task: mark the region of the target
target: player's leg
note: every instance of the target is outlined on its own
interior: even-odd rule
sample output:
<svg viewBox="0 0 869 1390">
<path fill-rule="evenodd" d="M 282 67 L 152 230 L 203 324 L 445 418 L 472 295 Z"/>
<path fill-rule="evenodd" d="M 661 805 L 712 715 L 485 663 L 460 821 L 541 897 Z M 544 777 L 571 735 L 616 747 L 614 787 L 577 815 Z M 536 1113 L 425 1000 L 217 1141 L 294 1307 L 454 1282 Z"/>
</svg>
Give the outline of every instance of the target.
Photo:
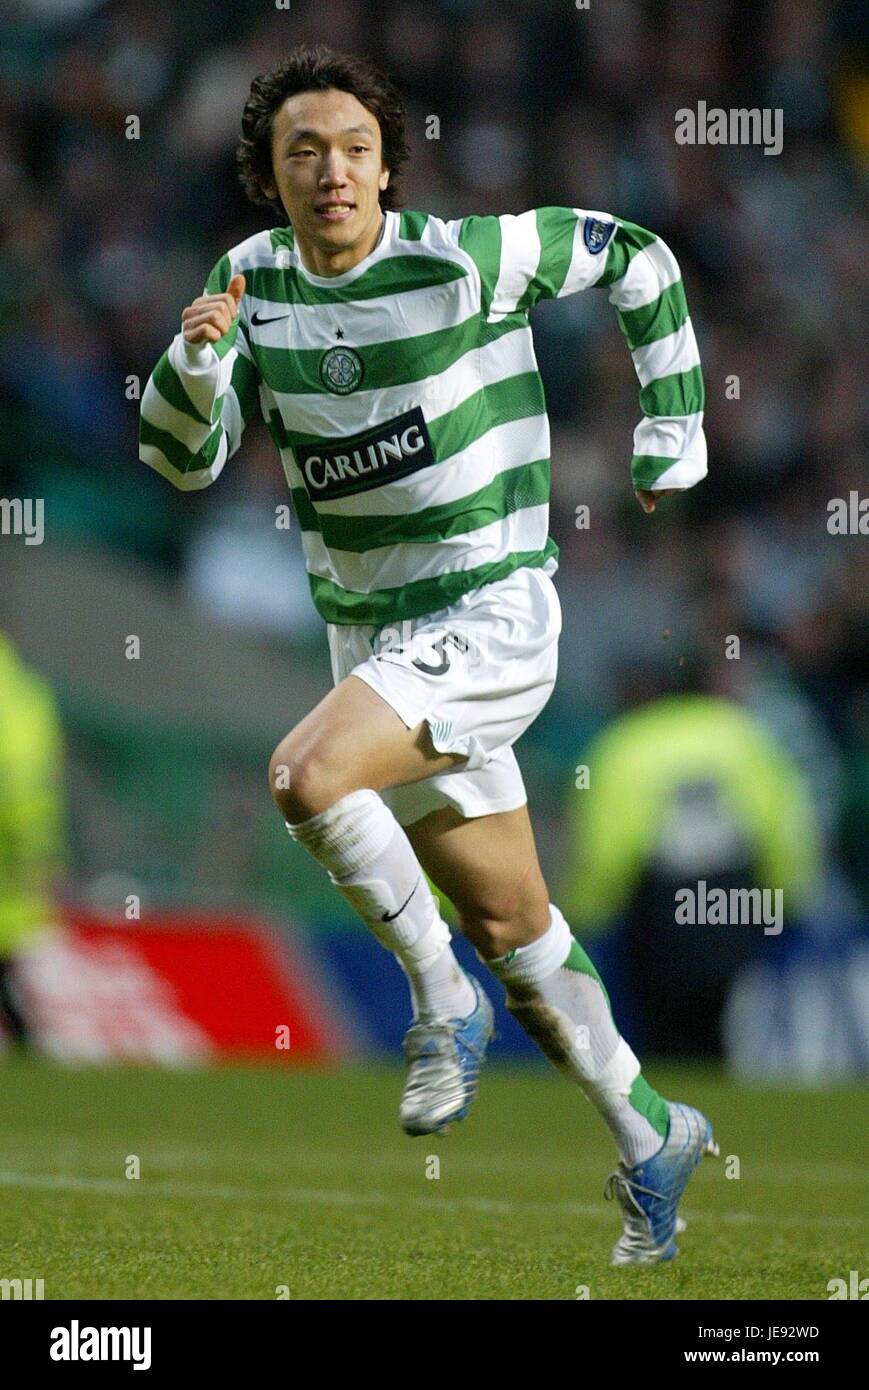
<svg viewBox="0 0 869 1390">
<path fill-rule="evenodd" d="M 509 749 L 545 703 L 555 681 L 560 613 L 552 581 L 540 570 L 520 568 L 507 578 L 472 592 L 438 613 L 402 621 L 400 630 L 328 625 L 335 691 L 282 742 L 272 760 L 272 790 L 293 836 L 316 857 L 377 936 L 393 950 L 410 976 L 418 1017 L 404 1041 L 410 1065 L 401 1121 L 410 1132 L 425 1133 L 465 1114 L 476 1090 L 479 1069 L 491 1034 L 491 1006 L 477 983 L 463 974 L 451 952 L 448 929 L 408 839 L 388 805 L 397 790 L 403 825 L 416 821 L 400 793 L 413 793 L 416 782 L 437 789 L 437 804 L 451 804 L 462 791 L 473 800 L 498 791 L 490 769 L 519 771 Z"/>
<path fill-rule="evenodd" d="M 435 751 L 425 723 L 409 729 L 397 713 L 369 684 L 354 675 L 347 675 L 284 738 L 273 753 L 270 766 L 270 781 L 274 799 L 289 822 L 298 822 L 318 814 L 349 793 L 365 786 L 376 791 L 397 783 L 411 782 L 445 771 L 463 761 L 461 757 Z"/>
<path fill-rule="evenodd" d="M 396 782 L 411 782 L 451 768 L 463 759 L 435 752 L 425 724 L 409 728 L 390 705 L 360 678 L 348 675 L 277 746 L 270 763 L 270 787 L 292 838 L 318 860 L 341 893 L 385 947 L 394 953 L 410 982 L 415 1017 L 447 1019 L 469 1015 L 478 1004 L 474 987 L 452 954 L 450 934 L 406 834 L 377 792 Z"/>
<path fill-rule="evenodd" d="M 507 987 L 507 1007 L 555 1066 L 575 1082 L 601 1114 L 613 1135 L 621 1160 L 606 1184 L 605 1195 L 619 1197 L 625 1228 L 612 1253 L 613 1264 L 654 1264 L 676 1255 L 675 1234 L 685 1226 L 677 1214 L 677 1203 L 702 1155 L 718 1153 L 708 1119 L 693 1107 L 665 1100 L 648 1084 L 630 1047 L 618 1033 L 602 979 L 557 908 L 549 902 L 525 805 L 515 810 L 465 819 L 451 809 L 437 811 L 408 828 L 421 863 L 457 909 L 462 927 L 490 968 Z"/>
<path fill-rule="evenodd" d="M 555 1066 L 572 1079 L 601 1113 L 624 1161 L 632 1165 L 660 1149 L 668 1128 L 667 1102 L 643 1078 L 639 1061 L 615 1025 L 607 993 L 599 974 L 556 906 L 552 904 L 539 863 L 527 805 L 514 810 L 465 819 L 451 808 L 441 809 L 408 827 L 408 835 L 427 874 L 456 907 L 462 931 L 505 987 L 507 1008 Z"/>
<path fill-rule="evenodd" d="M 487 784 L 487 765 L 501 766 L 504 752 L 539 712 L 555 683 L 560 610 L 552 581 L 542 570 L 520 568 L 506 578 L 469 593 L 436 614 L 401 621 L 400 629 L 328 624 L 334 690 L 279 744 L 271 761 L 271 790 L 293 837 L 318 859 L 379 938 L 392 948 L 411 977 L 416 1009 L 447 1021 L 466 1017 L 474 1005 L 470 983 L 451 955 L 448 930 L 405 833 L 387 803 L 390 790 L 478 777 Z M 440 802 L 452 803 L 445 786 Z M 403 825 L 416 818 L 402 815 Z"/>
</svg>

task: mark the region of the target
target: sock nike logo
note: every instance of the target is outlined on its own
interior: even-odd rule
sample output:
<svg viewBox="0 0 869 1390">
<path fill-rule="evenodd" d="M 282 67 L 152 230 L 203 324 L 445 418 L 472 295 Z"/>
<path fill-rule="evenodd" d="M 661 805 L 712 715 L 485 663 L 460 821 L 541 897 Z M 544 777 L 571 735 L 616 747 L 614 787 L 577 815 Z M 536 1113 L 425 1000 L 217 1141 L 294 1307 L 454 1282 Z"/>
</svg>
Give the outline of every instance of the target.
<svg viewBox="0 0 869 1390">
<path fill-rule="evenodd" d="M 381 919 L 384 923 L 394 920 L 406 907 L 419 885 L 420 879 L 418 878 L 413 888 L 404 903 L 400 906 L 398 910 L 393 913 L 384 913 Z"/>
<path fill-rule="evenodd" d="M 267 317 L 263 317 L 255 310 L 251 317 L 251 323 L 255 326 L 260 326 L 289 317 L 289 313 L 277 316 Z"/>
</svg>

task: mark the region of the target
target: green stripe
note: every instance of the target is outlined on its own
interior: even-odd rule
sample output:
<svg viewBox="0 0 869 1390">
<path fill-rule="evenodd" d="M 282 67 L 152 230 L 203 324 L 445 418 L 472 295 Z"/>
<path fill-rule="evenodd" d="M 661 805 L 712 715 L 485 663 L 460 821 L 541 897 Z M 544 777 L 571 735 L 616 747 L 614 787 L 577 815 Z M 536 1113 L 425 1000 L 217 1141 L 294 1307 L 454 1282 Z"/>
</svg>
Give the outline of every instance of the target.
<svg viewBox="0 0 869 1390">
<path fill-rule="evenodd" d="M 335 304 L 352 304 L 359 301 L 437 287 L 467 277 L 468 271 L 454 261 L 427 255 L 395 255 L 374 265 L 350 283 L 343 286 L 321 286 L 312 284 L 295 268 L 280 269 L 258 266 L 245 271 L 247 294 L 277 305 L 301 304 L 314 307 Z"/>
<path fill-rule="evenodd" d="M 475 312 L 459 325 L 406 338 L 397 343 L 394 339 L 354 348 L 364 363 L 363 389 L 369 391 L 381 390 L 423 380 L 444 371 L 479 344 L 479 315 Z M 285 394 L 298 393 L 330 395 L 321 380 L 319 370 L 324 348 L 302 349 L 271 348 L 258 344 L 256 353 L 262 376 L 271 389 Z"/>
<path fill-rule="evenodd" d="M 229 329 L 222 337 L 212 344 L 218 357 L 223 358 L 235 345 L 240 325 L 240 321 L 237 317 L 231 325 Z"/>
<path fill-rule="evenodd" d="M 402 211 L 399 218 L 399 230 L 398 234 L 401 239 L 418 241 L 422 239 L 424 231 L 430 216 L 426 213 L 414 211 Z"/>
<path fill-rule="evenodd" d="M 271 244 L 271 248 L 273 252 L 282 247 L 286 247 L 293 251 L 295 244 L 294 232 L 292 226 L 289 225 L 284 227 L 270 229 L 269 234 Z"/>
<path fill-rule="evenodd" d="M 188 396 L 178 375 L 171 363 L 167 351 L 161 357 L 152 375 L 153 384 L 165 402 L 189 418 L 193 422 L 210 427 L 211 421 L 202 415 Z"/>
<path fill-rule="evenodd" d="M 629 1103 L 637 1112 L 643 1115 L 665 1142 L 669 1129 L 669 1109 L 667 1103 L 649 1084 L 640 1072 L 633 1082 L 629 1095 Z"/>
<path fill-rule="evenodd" d="M 558 547 L 550 536 L 543 550 L 512 553 L 498 561 L 469 570 L 455 571 L 389 589 L 377 590 L 366 594 L 348 590 L 331 581 L 312 574 L 308 575 L 314 605 L 326 622 L 338 624 L 372 624 L 379 628 L 388 623 L 436 612 L 454 602 L 467 592 L 506 577 L 520 567 L 541 567 L 551 556 L 558 557 Z"/>
<path fill-rule="evenodd" d="M 705 402 L 703 376 L 699 365 L 687 371 L 658 378 L 647 384 L 639 393 L 641 408 L 646 416 L 679 416 L 692 414 L 702 410 Z"/>
<path fill-rule="evenodd" d="M 537 371 L 519 374 L 488 385 L 473 393 L 452 410 L 428 422 L 435 458 L 438 462 L 447 460 L 483 436 L 492 426 L 543 413 L 546 407 L 542 381 Z M 327 441 L 324 436 L 286 429 L 279 411 L 277 407 L 269 412 L 267 423 L 271 435 L 280 450 L 303 445 L 340 442 L 351 447 L 359 439 L 359 435 Z"/>
<path fill-rule="evenodd" d="M 205 294 L 221 294 L 225 292 L 234 272 L 228 255 L 223 255 L 213 268 L 207 279 L 205 289 Z M 216 342 L 212 344 L 218 357 L 222 358 L 234 347 L 241 322 L 237 317 L 227 332 Z M 246 280 L 246 290 L 250 288 L 249 272 L 244 272 Z"/>
<path fill-rule="evenodd" d="M 617 316 L 623 334 L 631 350 L 658 341 L 674 332 L 683 325 L 688 317 L 688 311 L 682 279 L 665 289 L 654 301 L 633 310 L 623 311 L 617 310 Z"/>
<path fill-rule="evenodd" d="M 623 219 L 615 218 L 616 228 L 607 249 L 607 263 L 604 272 L 596 282 L 596 286 L 610 285 L 624 276 L 634 256 L 657 239 L 654 234 L 639 226 Z"/>
<path fill-rule="evenodd" d="M 277 410 L 272 410 L 264 414 L 264 422 L 274 444 L 279 452 L 283 449 L 287 447 L 284 438 L 285 432 L 282 420 Z"/>
<path fill-rule="evenodd" d="M 499 274 L 501 249 L 501 231 L 499 218 L 495 216 L 472 216 L 462 219 L 459 235 L 459 246 L 474 260 L 481 278 L 481 312 L 484 319 L 488 316 Z"/>
<path fill-rule="evenodd" d="M 498 424 L 513 418 L 518 418 L 545 410 L 545 398 L 539 373 L 533 372 L 516 376 L 484 388 L 485 394 L 491 393 L 494 401 L 503 392 L 516 391 L 517 412 L 512 417 L 506 407 L 491 406 L 499 412 Z M 266 423 L 278 448 L 290 448 L 296 445 L 322 442 L 324 436 L 286 429 L 279 411 L 271 410 Z M 515 331 L 530 333 L 527 317 L 514 313 L 495 323 L 480 322 L 479 348 Z M 448 447 L 444 440 L 441 444 L 441 457 L 449 456 L 443 451 Z M 457 445 L 449 447 L 450 454 L 457 452 L 461 442 Z M 530 403 L 533 390 L 535 405 L 532 410 Z M 438 430 L 438 420 L 429 429 Z M 476 400 L 480 393 L 475 393 L 469 400 Z M 450 412 L 441 419 L 447 420 L 454 412 Z M 463 410 L 465 403 L 455 409 Z"/>
<path fill-rule="evenodd" d="M 206 282 L 205 293 L 210 295 L 224 293 L 232 276 L 231 262 L 228 254 L 224 254 L 212 269 Z"/>
<path fill-rule="evenodd" d="M 303 488 L 293 489 L 292 494 L 302 528 L 306 530 L 320 530 L 325 546 L 358 554 L 389 545 L 435 543 L 476 530 L 501 520 L 520 509 L 547 504 L 550 491 L 550 464 L 547 458 L 506 470 L 487 485 L 463 497 L 409 514 L 347 516 L 315 510 Z M 305 525 L 301 518 L 303 513 L 314 525 Z"/>
<path fill-rule="evenodd" d="M 493 323 L 482 321 L 480 325 L 479 345 L 481 348 L 512 331 L 522 331 L 531 336 L 531 330 L 527 316 L 524 312 L 519 312 L 515 310 Z"/>
<path fill-rule="evenodd" d="M 572 260 L 575 234 L 578 220 L 572 209 L 561 207 L 544 207 L 536 209 L 536 223 L 540 241 L 540 257 L 536 272 L 517 305 L 517 311 L 525 312 L 541 299 L 555 297 L 563 286 Z"/>
<path fill-rule="evenodd" d="M 483 388 L 449 413 L 429 425 L 436 465 L 448 462 L 495 426 L 544 413 L 545 403 L 541 379 L 537 372 L 520 374 Z M 317 511 L 305 488 L 298 487 L 291 490 L 302 530 L 321 532 L 321 520 L 336 515 Z M 267 422 L 270 433 L 279 449 L 291 448 L 295 444 L 317 442 L 310 437 L 286 431 L 277 411 L 272 411 Z M 391 526 L 396 520 L 395 515 L 385 514 L 371 519 L 372 525 Z M 370 518 L 360 516 L 348 520 L 356 527 Z M 534 464 L 522 463 L 519 468 L 536 467 L 538 462 Z M 343 442 L 352 449 L 354 439 Z M 412 519 L 406 516 L 399 519 L 405 523 Z M 365 544 L 360 550 L 371 548 Z"/>
<path fill-rule="evenodd" d="M 590 958 L 577 940 L 571 936 L 571 946 L 568 954 L 561 968 L 588 975 L 597 982 L 603 993 L 612 1016 L 612 1005 L 602 979 Z"/>
<path fill-rule="evenodd" d="M 231 376 L 231 385 L 238 399 L 243 421 L 246 426 L 259 408 L 258 374 L 252 363 L 239 353 L 236 357 Z"/>
<path fill-rule="evenodd" d="M 644 455 L 633 455 L 631 462 L 631 475 L 634 486 L 640 489 L 650 489 L 660 476 L 675 464 L 679 462 L 679 458 Z"/>
<path fill-rule="evenodd" d="M 174 469 L 183 474 L 198 471 L 211 465 L 217 452 L 223 432 L 223 427 L 219 424 L 200 450 L 194 454 L 171 435 L 153 425 L 143 417 L 140 420 L 139 438 L 142 444 L 160 449 Z"/>
<path fill-rule="evenodd" d="M 494 423 L 495 397 L 489 395 L 487 388 L 474 392 L 456 407 L 430 423 L 429 427 L 434 457 L 437 463 L 449 461 L 487 433 Z"/>
<path fill-rule="evenodd" d="M 295 487 L 290 489 L 293 503 L 300 526 L 302 531 L 307 531 L 319 533 L 321 529 L 319 516 L 304 487 Z"/>
<path fill-rule="evenodd" d="M 430 429 L 436 460 L 447 460 L 467 448 L 495 426 L 541 414 L 545 411 L 545 398 L 540 374 L 534 371 L 515 375 L 484 387 L 447 414 L 432 422 Z"/>
</svg>

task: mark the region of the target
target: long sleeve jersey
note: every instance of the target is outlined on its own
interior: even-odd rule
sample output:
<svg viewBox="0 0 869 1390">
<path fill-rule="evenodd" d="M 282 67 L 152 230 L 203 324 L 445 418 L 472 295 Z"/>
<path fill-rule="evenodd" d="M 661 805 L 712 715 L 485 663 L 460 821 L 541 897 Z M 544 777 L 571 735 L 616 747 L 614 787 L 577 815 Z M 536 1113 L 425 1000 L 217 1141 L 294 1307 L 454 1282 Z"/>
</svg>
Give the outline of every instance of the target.
<svg viewBox="0 0 869 1390">
<path fill-rule="evenodd" d="M 420 211 L 386 212 L 381 241 L 358 265 L 338 276 L 315 276 L 303 264 L 290 227 L 262 231 L 233 248 L 213 267 L 204 292 L 221 293 L 238 271 L 247 277 L 238 317 L 219 342 L 189 345 L 179 332 L 150 377 L 142 397 L 140 458 L 181 489 L 199 489 L 213 482 L 239 447 L 243 429 L 259 407 L 280 455 L 300 526 L 311 593 L 318 612 L 329 624 L 383 624 L 439 611 L 466 593 L 529 565 L 556 571 L 559 549 L 549 534 L 550 439 L 544 394 L 527 315 L 538 301 L 606 286 L 639 377 L 642 418 L 635 431 L 631 470 L 634 487 L 655 490 L 689 488 L 706 474 L 703 379 L 678 264 L 666 244 L 648 230 L 605 213 L 550 205 L 515 215 L 470 216 L 448 222 Z"/>
</svg>

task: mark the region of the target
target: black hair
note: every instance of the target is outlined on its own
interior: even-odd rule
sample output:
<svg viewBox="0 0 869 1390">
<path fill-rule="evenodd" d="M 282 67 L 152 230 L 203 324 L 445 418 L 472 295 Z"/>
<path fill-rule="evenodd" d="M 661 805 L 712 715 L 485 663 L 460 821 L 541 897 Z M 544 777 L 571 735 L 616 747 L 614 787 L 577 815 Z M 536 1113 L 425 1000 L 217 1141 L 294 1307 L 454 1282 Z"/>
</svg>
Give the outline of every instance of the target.
<svg viewBox="0 0 869 1390">
<path fill-rule="evenodd" d="M 272 122 L 274 114 L 288 97 L 304 91 L 335 89 L 351 93 L 376 117 L 381 131 L 383 165 L 390 170 L 390 183 L 379 195 L 381 208 L 386 211 L 402 206 L 397 185 L 410 152 L 406 142 L 406 110 L 402 96 L 390 79 L 367 57 L 337 52 L 323 45 L 311 46 L 303 44 L 296 47 L 275 67 L 254 79 L 242 116 L 242 137 L 237 147 L 236 158 L 240 178 L 249 199 L 254 203 L 272 206 L 285 216 L 282 203 L 265 192 L 265 188 L 274 184 L 272 157 Z"/>
</svg>

